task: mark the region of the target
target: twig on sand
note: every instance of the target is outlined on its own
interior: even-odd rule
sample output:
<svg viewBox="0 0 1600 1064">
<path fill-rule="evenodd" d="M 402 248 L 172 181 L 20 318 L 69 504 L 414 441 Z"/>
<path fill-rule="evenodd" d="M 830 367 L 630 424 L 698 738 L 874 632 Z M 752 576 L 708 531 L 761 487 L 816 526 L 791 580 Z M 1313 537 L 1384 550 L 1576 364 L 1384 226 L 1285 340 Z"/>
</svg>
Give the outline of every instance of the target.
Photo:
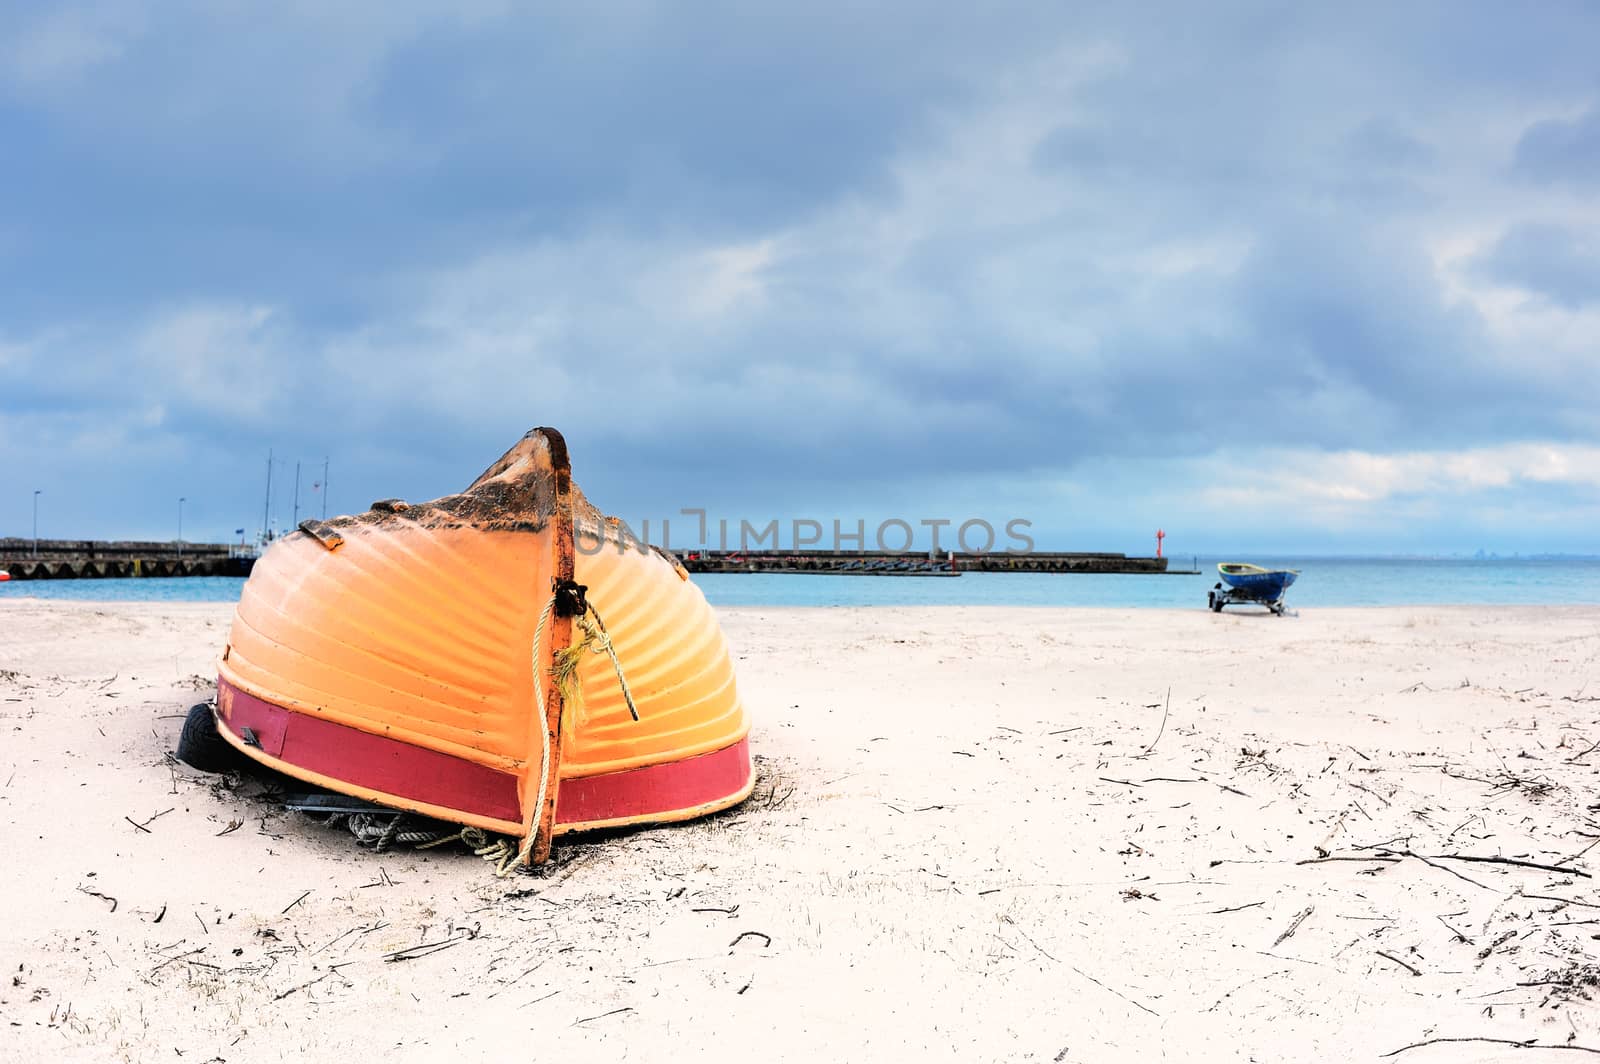
<svg viewBox="0 0 1600 1064">
<path fill-rule="evenodd" d="M 1312 914 L 1314 907 L 1308 906 L 1298 914 L 1290 924 L 1278 937 L 1272 944 L 1272 948 L 1276 948 L 1289 938 L 1293 936 L 1305 920 Z"/>
<path fill-rule="evenodd" d="M 729 944 L 730 948 L 738 945 L 741 941 L 747 937 L 758 937 L 763 939 L 763 948 L 770 947 L 772 940 L 771 936 L 763 932 L 751 930 L 742 932 L 733 940 Z"/>
<path fill-rule="evenodd" d="M 282 910 L 280 914 L 285 914 L 298 905 L 300 905 L 312 891 L 308 889 L 299 896 Z"/>
<path fill-rule="evenodd" d="M 1306 859 L 1295 863 L 1300 864 L 1324 863 L 1333 861 L 1390 862 L 1406 857 L 1413 858 L 1482 889 L 1498 893 L 1494 888 L 1466 876 L 1427 856 L 1408 850 L 1381 850 L 1370 857 L 1332 856 L 1324 858 Z"/>
<path fill-rule="evenodd" d="M 1352 780 L 1344 780 L 1347 784 L 1372 795 L 1386 806 L 1391 804 L 1390 800 L 1380 794 L 1364 785 Z"/>
<path fill-rule="evenodd" d="M 1164 733 L 1170 710 L 1170 698 L 1171 690 L 1170 685 L 1167 691 L 1164 709 L 1159 728 L 1155 737 L 1139 756 L 1143 757 L 1147 756 L 1152 752 Z"/>
<path fill-rule="evenodd" d="M 1211 911 L 1209 914 L 1214 915 L 1227 913 L 1264 905 L 1264 901 L 1256 901 L 1240 905 Z"/>
<path fill-rule="evenodd" d="M 1379 950 L 1375 951 L 1377 955 L 1386 959 L 1408 970 L 1415 976 L 1420 977 L 1422 974 L 1420 970 L 1398 957 L 1388 952 Z"/>
<path fill-rule="evenodd" d="M 525 1008 L 559 994 L 561 991 L 559 988 L 534 998 L 516 1007 L 519 1009 Z"/>
<path fill-rule="evenodd" d="M 1374 843 L 1368 844 L 1355 844 L 1352 848 L 1358 850 L 1368 850 L 1389 849 L 1393 843 L 1400 842 L 1410 843 L 1411 835 L 1397 835 L 1389 839 Z"/>
<path fill-rule="evenodd" d="M 1600 903 L 1589 902 L 1570 898 L 1523 893 L 1521 897 L 1540 900 L 1545 900 L 1583 907 L 1594 908 L 1600 908 Z"/>
<path fill-rule="evenodd" d="M 114 897 L 108 895 L 85 887 L 80 886 L 76 888 L 81 893 L 110 902 L 111 906 L 110 913 L 116 913 L 118 906 L 118 900 Z"/>
<path fill-rule="evenodd" d="M 207 947 L 203 946 L 168 958 L 151 970 L 149 974 L 151 977 L 169 965 L 186 958 L 204 952 Z"/>
<path fill-rule="evenodd" d="M 339 935 L 325 943 L 312 952 L 312 956 L 319 954 L 341 940 L 353 933 L 361 929 L 362 925 L 359 924 L 346 930 Z"/>
<path fill-rule="evenodd" d="M 1153 1016 L 1159 1016 L 1159 1013 L 1138 1001 L 1109 986 L 1083 970 L 1069 964 L 1068 967 L 1081 976 L 1129 1004 Z"/>
<path fill-rule="evenodd" d="M 515 984 L 528 975 L 537 970 L 545 964 L 548 959 L 547 957 L 522 972 L 512 979 L 501 984 L 499 988 L 487 995 L 488 998 L 493 998 Z"/>
<path fill-rule="evenodd" d="M 168 808 L 154 814 L 142 823 L 134 821 L 129 817 L 125 815 L 124 819 L 138 830 L 145 833 L 151 833 L 148 825 L 165 814 L 173 811 L 173 808 Z"/>
<path fill-rule="evenodd" d="M 337 964 L 328 971 L 317 977 L 304 983 L 291 987 L 278 994 L 272 999 L 274 1002 L 282 1000 L 300 990 L 306 989 L 335 974 L 344 980 L 342 973 L 338 971 Z"/>
<path fill-rule="evenodd" d="M 1144 782 L 1202 783 L 1207 783 L 1219 787 L 1221 790 L 1241 796 L 1249 797 L 1244 791 L 1202 776 L 1197 778 L 1155 777 L 1147 778 Z"/>
<path fill-rule="evenodd" d="M 1600 1054 L 1600 1049 L 1574 1044 L 1538 1044 L 1536 1038 L 1517 1040 L 1477 1036 L 1456 1037 L 1438 1037 L 1410 1044 L 1380 1055 L 1381 1058 L 1393 1057 L 1409 1050 L 1442 1043 L 1486 1043 L 1504 1045 L 1522 1049 L 1561 1050 Z"/>
<path fill-rule="evenodd" d="M 1413 857 L 1432 867 L 1439 869 L 1481 889 L 1497 892 L 1495 889 L 1425 856 L 1408 851 L 1395 851 L 1404 856 Z"/>
<path fill-rule="evenodd" d="M 1592 879 L 1591 874 L 1571 866 L 1548 864 L 1505 857 L 1458 854 L 1422 855 L 1406 849 L 1402 850 L 1380 849 L 1372 856 L 1336 855 L 1301 860 L 1296 862 L 1300 865 L 1344 861 L 1364 862 L 1369 861 L 1393 862 L 1408 857 L 1431 863 L 1440 860 L 1454 860 L 1476 863 L 1505 865 L 1513 867 L 1528 868 Z"/>
<path fill-rule="evenodd" d="M 1577 763 L 1589 754 L 1600 748 L 1600 739 L 1598 739 L 1582 752 L 1570 758 L 1566 759 L 1566 763 L 1571 764 Z"/>
<path fill-rule="evenodd" d="M 471 936 L 464 934 L 447 939 L 428 943 L 423 943 L 383 955 L 383 960 L 392 963 L 422 957 L 458 944 Z"/>
<path fill-rule="evenodd" d="M 1503 857 L 1454 854 L 1439 854 L 1436 858 L 1482 863 L 1489 863 L 1536 869 L 1587 878 L 1592 878 L 1590 873 L 1568 866 L 1547 864 Z"/>
<path fill-rule="evenodd" d="M 1002 916 L 1002 920 L 1016 928 L 1017 932 L 1039 953 L 1047 959 L 1054 963 L 1060 963 L 1059 959 L 1039 945 L 1036 940 L 1012 920 L 1010 915 Z"/>
<path fill-rule="evenodd" d="M 631 1006 L 626 1006 L 603 1013 L 577 1020 L 570 1026 L 577 1026 L 597 1020 L 622 1013 L 634 1011 Z"/>
</svg>

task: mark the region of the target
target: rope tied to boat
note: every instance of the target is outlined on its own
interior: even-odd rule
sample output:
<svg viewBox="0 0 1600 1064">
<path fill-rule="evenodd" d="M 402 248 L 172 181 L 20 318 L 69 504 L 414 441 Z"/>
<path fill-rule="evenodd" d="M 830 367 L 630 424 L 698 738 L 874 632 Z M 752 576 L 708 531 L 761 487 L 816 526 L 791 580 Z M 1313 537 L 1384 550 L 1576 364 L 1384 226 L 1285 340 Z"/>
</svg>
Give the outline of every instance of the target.
<svg viewBox="0 0 1600 1064">
<path fill-rule="evenodd" d="M 559 604 L 572 617 L 581 634 L 580 640 L 556 652 L 549 673 L 567 706 L 578 712 L 583 704 L 580 667 L 584 653 L 606 654 L 610 660 L 632 720 L 638 721 L 640 716 L 618 656 L 600 613 L 586 597 L 584 585 L 568 582 L 557 584 L 539 616 L 531 648 L 536 702 L 540 721 L 541 751 L 540 783 L 535 808 L 542 809 L 549 792 L 551 758 L 548 712 L 543 683 L 538 680 L 541 674 L 540 653 L 546 625 Z M 536 841 L 536 832 L 529 832 L 515 854 L 516 864 L 526 864 Z"/>
<path fill-rule="evenodd" d="M 550 741 L 546 703 L 541 673 L 539 650 L 543 640 L 543 632 L 560 595 L 559 586 L 547 602 L 538 619 L 531 649 L 533 683 L 538 711 L 538 728 L 541 739 L 541 757 L 540 780 L 535 809 L 542 810 L 547 796 L 550 771 Z M 520 847 L 515 852 L 515 864 L 526 865 L 537 840 L 537 829 L 527 833 Z M 503 865 L 495 873 L 502 878 L 508 874 Z M 538 823 L 537 813 L 534 823 Z"/>
<path fill-rule="evenodd" d="M 570 682 L 562 688 L 563 697 L 581 706 L 582 700 L 581 688 L 578 682 L 578 669 L 583 652 L 608 655 L 626 705 L 633 721 L 639 721 L 640 716 L 611 638 L 598 611 L 592 603 L 586 603 L 586 611 L 573 619 L 583 636 L 581 640 L 558 653 L 555 668 L 557 681 L 560 685 L 564 672 Z"/>
</svg>

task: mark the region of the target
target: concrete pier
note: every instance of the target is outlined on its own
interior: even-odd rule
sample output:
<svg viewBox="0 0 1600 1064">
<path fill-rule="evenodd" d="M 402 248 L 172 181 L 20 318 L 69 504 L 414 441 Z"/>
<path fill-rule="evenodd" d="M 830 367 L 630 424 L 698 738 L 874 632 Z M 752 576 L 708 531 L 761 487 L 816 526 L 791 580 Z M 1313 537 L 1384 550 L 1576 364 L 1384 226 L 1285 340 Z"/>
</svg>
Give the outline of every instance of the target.
<svg viewBox="0 0 1600 1064">
<path fill-rule="evenodd" d="M 1167 557 L 1130 557 L 1119 553 L 1085 552 L 974 553 L 962 552 L 933 556 L 928 553 L 812 550 L 794 551 L 745 551 L 679 550 L 678 556 L 689 572 L 738 573 L 827 573 L 865 575 L 932 575 L 936 572 L 1118 573 L 1164 574 L 1169 570 Z"/>
<path fill-rule="evenodd" d="M 932 556 L 925 552 L 851 551 L 742 551 L 682 550 L 677 553 L 685 568 L 694 573 L 801 573 L 851 575 L 944 576 L 968 572 L 1168 574 L 1168 558 L 1131 556 L 1106 552 L 955 553 Z M 39 540 L 35 557 L 33 540 L 24 538 L 0 538 L 0 567 L 15 580 L 124 577 L 249 576 L 255 555 L 234 545 L 184 543 L 181 548 L 174 542 Z"/>
<path fill-rule="evenodd" d="M 255 558 L 234 545 L 136 541 L 37 540 L 22 538 L 0 538 L 0 569 L 9 573 L 12 580 L 124 577 L 247 576 Z"/>
</svg>

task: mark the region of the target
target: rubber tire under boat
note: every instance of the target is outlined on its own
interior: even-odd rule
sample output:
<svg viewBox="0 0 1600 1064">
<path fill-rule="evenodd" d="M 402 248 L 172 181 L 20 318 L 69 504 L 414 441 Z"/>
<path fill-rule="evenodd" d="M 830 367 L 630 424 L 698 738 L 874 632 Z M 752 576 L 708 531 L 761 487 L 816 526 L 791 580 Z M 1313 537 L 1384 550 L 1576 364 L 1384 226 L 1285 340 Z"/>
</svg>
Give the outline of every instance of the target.
<svg viewBox="0 0 1600 1064">
<path fill-rule="evenodd" d="M 176 753 L 178 759 L 203 772 L 220 773 L 239 766 L 242 758 L 218 732 L 212 705 L 208 703 L 199 703 L 189 710 L 177 744 Z"/>
</svg>

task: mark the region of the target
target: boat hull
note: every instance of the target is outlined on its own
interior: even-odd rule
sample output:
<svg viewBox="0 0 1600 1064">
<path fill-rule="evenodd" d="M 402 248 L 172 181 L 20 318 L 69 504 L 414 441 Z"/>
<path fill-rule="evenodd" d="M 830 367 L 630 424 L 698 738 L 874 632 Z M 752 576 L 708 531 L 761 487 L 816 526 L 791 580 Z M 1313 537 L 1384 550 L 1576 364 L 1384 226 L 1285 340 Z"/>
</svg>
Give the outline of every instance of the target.
<svg viewBox="0 0 1600 1064">
<path fill-rule="evenodd" d="M 1220 574 L 1221 580 L 1234 590 L 1236 595 L 1268 602 L 1275 602 L 1282 598 L 1288 587 L 1294 583 L 1298 574 L 1291 571 L 1269 571 L 1245 573 L 1230 573 L 1223 569 Z"/>
<path fill-rule="evenodd" d="M 553 430 L 535 430 L 461 494 L 413 506 L 389 499 L 364 514 L 306 525 L 275 543 L 259 558 L 243 591 L 218 668 L 217 721 L 221 735 L 251 758 L 309 783 L 419 814 L 531 839 L 572 831 L 684 820 L 731 806 L 749 795 L 754 779 L 747 739 L 749 728 L 725 640 L 705 598 L 673 557 L 642 544 L 587 503 L 565 473 L 565 448 Z M 564 587 L 593 613 L 556 609 Z M 598 616 L 630 693 L 594 627 Z M 564 655 L 572 667 L 568 680 L 556 679 Z"/>
</svg>

